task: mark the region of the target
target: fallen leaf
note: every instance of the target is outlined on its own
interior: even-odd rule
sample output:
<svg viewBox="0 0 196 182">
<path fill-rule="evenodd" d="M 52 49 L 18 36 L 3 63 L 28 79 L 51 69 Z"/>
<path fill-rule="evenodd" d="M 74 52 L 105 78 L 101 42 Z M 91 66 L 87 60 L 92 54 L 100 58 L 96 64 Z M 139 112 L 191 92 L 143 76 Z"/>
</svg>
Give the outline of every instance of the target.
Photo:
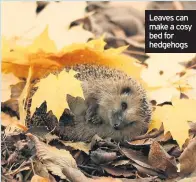
<svg viewBox="0 0 196 182">
<path fill-rule="evenodd" d="M 123 154 L 133 161 L 139 164 L 142 164 L 142 162 L 145 166 L 145 164 L 148 165 L 147 163 L 148 161 L 147 157 L 143 155 L 140 151 L 130 149 L 122 147 L 121 150 Z"/>
<path fill-rule="evenodd" d="M 142 81 L 141 76 L 140 78 L 140 73 L 143 67 L 144 66 L 140 64 L 139 65 L 137 60 L 136 59 L 122 54 L 122 51 L 126 49 L 126 47 L 120 47 L 116 49 L 111 48 L 111 49 L 104 50 L 105 44 L 107 43 L 103 40 L 103 37 L 90 41 L 85 44 L 74 44 L 70 46 L 66 46 L 57 56 L 53 56 L 52 59 L 56 61 L 61 60 L 61 64 L 65 65 L 84 64 L 84 63 L 89 64 L 103 65 L 123 71 L 129 75 L 133 77 Z"/>
<path fill-rule="evenodd" d="M 18 100 L 16 99 L 10 99 L 5 102 L 2 102 L 1 105 L 1 110 L 6 113 L 7 113 L 11 116 L 17 116 L 19 119 L 19 107 Z"/>
<path fill-rule="evenodd" d="M 149 92 L 149 97 L 151 100 L 155 100 L 157 105 L 162 103 L 171 101 L 173 97 L 178 97 L 178 98 L 180 97 L 180 93 L 176 88 L 172 87 L 168 87 L 164 88 L 165 87 L 157 89 L 156 89 Z"/>
<path fill-rule="evenodd" d="M 158 142 L 153 142 L 150 147 L 150 149 L 148 157 L 149 164 L 150 164 L 154 167 L 159 169 L 165 171 L 168 176 L 176 175 L 177 173 L 177 164 L 175 158 L 169 155 L 161 146 Z"/>
<path fill-rule="evenodd" d="M 20 82 L 16 84 L 11 86 L 11 98 L 14 99 L 18 99 L 22 92 L 25 86 L 26 82 L 22 81 L 24 82 Z"/>
<path fill-rule="evenodd" d="M 104 166 L 103 168 L 107 173 L 112 175 L 113 176 L 121 177 L 119 176 L 124 177 L 133 177 L 136 175 L 132 172 L 134 172 L 134 170 L 127 169 L 121 168 L 123 169 L 119 168 L 118 168 L 107 166 L 106 167 Z"/>
<path fill-rule="evenodd" d="M 67 100 L 70 110 L 74 115 L 78 115 L 79 116 L 81 115 L 86 111 L 87 107 L 85 103 L 85 100 L 80 97 L 75 97 L 77 98 L 70 96 L 72 95 L 67 95 Z"/>
<path fill-rule="evenodd" d="M 28 132 L 38 137 L 41 141 L 45 141 L 47 144 L 52 141 L 55 140 L 59 139 L 59 137 L 55 135 L 50 133 L 47 128 L 46 126 L 31 126 L 33 127 L 29 128 Z M 37 121 L 39 122 L 39 120 Z M 41 123 L 37 123 L 39 124 Z"/>
<path fill-rule="evenodd" d="M 159 56 L 152 56 L 144 62 L 149 65 L 148 66 L 147 68 L 143 68 L 141 75 L 141 76 L 148 85 L 150 87 L 164 87 L 167 85 L 168 85 L 169 80 L 175 76 L 175 74 L 184 70 L 184 66 L 180 65 L 177 61 L 179 60 L 178 58 L 179 56 L 175 54 L 177 56 L 168 56 L 168 54 L 159 54 Z"/>
<path fill-rule="evenodd" d="M 195 154 L 196 148 L 196 138 L 193 138 L 183 152 L 179 158 L 180 164 L 180 173 L 184 175 L 188 175 L 194 172 L 196 172 L 196 152 Z"/>
<path fill-rule="evenodd" d="M 31 178 L 31 182 L 49 182 L 51 181 L 47 178 L 44 178 L 40 176 L 36 175 L 35 175 Z"/>
<path fill-rule="evenodd" d="M 43 44 L 48 43 L 46 44 L 53 45 L 52 40 L 48 37 L 48 33 L 47 28 L 41 35 L 37 37 L 35 42 L 28 46 L 19 46 L 12 43 L 4 38 L 2 40 L 2 48 L 3 46 L 2 55 L 2 73 L 8 73 L 12 72 L 15 76 L 19 77 L 23 77 L 27 78 L 28 74 L 29 67 L 32 66 L 37 70 L 32 74 L 33 79 L 40 78 L 49 73 L 60 68 L 77 64 L 83 63 L 103 65 L 107 66 L 121 70 L 125 72 L 131 76 L 141 80 L 140 73 L 143 66 L 137 63 L 137 60 L 131 57 L 122 54 L 122 51 L 127 47 L 121 47 L 116 49 L 112 49 L 104 50 L 105 43 L 102 38 L 90 41 L 86 43 L 75 43 L 71 45 L 66 46 L 59 51 L 55 53 L 54 52 L 48 53 L 49 50 L 52 51 L 52 49 L 47 48 L 47 50 L 39 51 L 40 49 L 36 42 L 42 41 Z M 13 48 L 13 44 L 14 44 L 14 50 Z"/>
<path fill-rule="evenodd" d="M 50 39 L 48 35 L 48 27 L 46 27 L 46 28 L 38 37 L 34 39 L 33 43 L 29 46 L 27 47 L 27 51 L 30 53 L 34 53 L 42 51 L 46 53 L 47 52 L 56 52 L 56 47 L 53 41 L 51 40 Z"/>
<path fill-rule="evenodd" d="M 196 100 L 190 99 L 176 99 L 176 98 L 172 100 L 172 105 L 156 106 L 156 110 L 153 112 L 153 116 L 152 121 L 150 128 L 155 128 L 159 129 L 163 121 L 163 123 L 165 131 L 170 131 L 173 138 L 174 139 L 178 142 L 178 143 L 181 148 L 182 145 L 188 137 L 188 133 L 189 129 L 188 121 L 196 121 L 196 116 L 195 111 L 191 108 L 196 108 Z"/>
<path fill-rule="evenodd" d="M 140 176 L 141 175 L 145 177 L 148 176 L 148 175 L 153 176 L 157 177 L 155 176 L 157 176 L 162 179 L 165 179 L 166 177 L 165 173 L 162 171 L 146 165 L 144 166 L 145 165 L 140 165 L 136 163 L 132 163 L 132 164 L 137 170 Z M 145 179 L 147 178 L 143 178 Z"/>
<path fill-rule="evenodd" d="M 2 85 L 1 91 L 2 95 L 2 99 L 1 102 L 4 102 L 10 99 L 11 97 L 11 85 L 14 85 L 18 83 L 19 82 L 21 81 L 15 76 L 11 73 L 7 74 L 2 73 L 1 76 L 2 74 L 2 81 L 1 79 Z"/>
<path fill-rule="evenodd" d="M 73 76 L 77 73 L 71 69 L 69 72 L 63 71 L 56 75 L 51 74 L 45 78 L 42 79 L 34 86 L 39 88 L 38 89 L 35 93 L 32 99 L 32 105 L 30 109 L 32 115 L 35 111 L 36 107 L 39 107 L 45 100 L 47 103 L 47 111 L 48 111 L 52 110 L 54 114 L 57 118 L 59 120 L 65 108 L 68 108 L 68 104 L 66 100 L 66 96 L 67 94 L 71 95 L 75 97 L 79 96 L 79 97 L 83 98 L 83 92 L 80 81 Z"/>
<path fill-rule="evenodd" d="M 138 170 L 138 172 L 144 175 L 149 174 L 147 175 L 158 176 L 161 178 L 165 178 L 165 175 L 163 171 L 152 166 L 148 164 L 148 160 L 147 156 L 145 156 L 139 151 L 130 149 L 123 147 L 121 147 L 121 151 L 126 157 L 130 159 L 131 164 Z"/>
<path fill-rule="evenodd" d="M 82 151 L 86 153 L 87 154 L 89 154 L 90 148 L 90 144 L 82 142 L 77 142 L 65 141 L 61 141 L 61 143 L 62 143 L 66 146 L 72 147 L 73 149 Z"/>
<path fill-rule="evenodd" d="M 113 162 L 112 165 L 116 167 L 116 166 L 120 166 L 125 165 L 129 163 L 129 160 L 118 160 L 120 161 Z"/>
<path fill-rule="evenodd" d="M 47 169 L 53 173 L 51 174 L 57 175 L 63 179 L 66 179 L 66 176 L 62 173 L 62 169 L 66 166 L 70 168 L 77 168 L 76 162 L 75 161 L 71 154 L 68 151 L 61 149 L 60 150 L 54 147 L 49 146 L 42 142 L 40 142 L 38 138 L 29 133 L 26 135 L 29 136 L 32 141 L 34 141 L 37 154 L 37 156 Z"/>
<path fill-rule="evenodd" d="M 107 152 L 103 150 L 99 149 L 98 149 L 94 151 L 93 150 L 90 154 L 90 157 L 93 162 L 97 164 L 103 164 L 111 162 L 116 159 L 117 159 L 117 153 L 115 152 Z"/>
<path fill-rule="evenodd" d="M 16 76 L 20 78 L 27 78 L 30 65 L 35 67 L 37 71 L 35 72 L 34 73 L 33 77 L 40 77 L 40 75 L 42 75 L 48 72 L 48 71 L 52 71 L 58 68 L 59 68 L 60 64 L 56 62 L 49 59 L 48 56 L 51 55 L 50 51 L 55 51 L 55 46 L 52 40 L 50 40 L 48 36 L 48 32 L 47 28 L 46 28 L 43 33 L 36 38 L 33 43 L 27 46 L 25 45 L 26 46 L 17 45 L 15 40 L 7 40 L 4 36 L 2 39 L 2 72 L 5 73 L 12 73 Z"/>
<path fill-rule="evenodd" d="M 119 178 L 103 177 L 99 177 L 89 178 L 85 176 L 82 172 L 74 168 L 70 168 L 66 167 L 63 169 L 63 173 L 67 176 L 70 181 L 77 182 L 85 181 L 86 182 L 151 182 L 153 179 L 153 177 L 141 179 L 135 179 Z"/>
<path fill-rule="evenodd" d="M 194 54 L 183 54 L 179 56 L 178 54 L 150 54 L 151 57 L 144 62 L 149 66 L 147 68 L 143 68 L 141 75 L 144 81 L 147 85 L 146 89 L 148 90 L 150 99 L 156 101 L 158 105 L 164 102 L 169 102 L 171 101 L 173 97 L 179 97 L 181 92 L 187 92 L 191 90 L 192 90 L 192 86 L 188 83 L 187 78 L 187 71 L 184 66 L 180 64 L 181 62 L 186 61 L 190 61 L 188 60 L 196 55 Z M 186 75 L 180 76 L 182 75 L 178 74 L 182 72 L 185 72 Z"/>
</svg>

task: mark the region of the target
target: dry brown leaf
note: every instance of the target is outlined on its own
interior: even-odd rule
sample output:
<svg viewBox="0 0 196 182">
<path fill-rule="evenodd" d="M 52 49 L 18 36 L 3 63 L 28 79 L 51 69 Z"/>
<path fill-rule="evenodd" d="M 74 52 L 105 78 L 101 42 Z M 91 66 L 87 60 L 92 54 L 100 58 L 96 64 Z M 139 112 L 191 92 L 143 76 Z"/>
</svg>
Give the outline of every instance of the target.
<svg viewBox="0 0 196 182">
<path fill-rule="evenodd" d="M 84 99 L 83 99 L 79 97 L 72 97 L 71 95 L 67 95 L 67 100 L 69 107 L 71 111 L 74 115 L 79 115 L 77 116 L 81 115 L 86 111 L 87 107 L 85 103 Z"/>
<path fill-rule="evenodd" d="M 160 146 L 158 142 L 153 142 L 150 147 L 150 149 L 148 157 L 149 164 L 150 164 L 154 167 L 164 171 L 170 176 L 177 173 L 177 166 L 175 158 L 171 156 Z"/>
<path fill-rule="evenodd" d="M 192 139 L 186 149 L 184 150 L 179 159 L 180 163 L 180 173 L 184 175 L 187 175 L 193 172 L 196 172 L 196 137 Z"/>
<path fill-rule="evenodd" d="M 153 176 L 159 176 L 159 177 L 164 179 L 165 178 L 165 174 L 161 170 L 154 167 L 148 164 L 148 160 L 146 156 L 143 155 L 140 151 L 136 151 L 128 148 L 122 147 L 121 146 L 121 151 L 126 157 L 130 159 L 131 164 L 136 168 L 139 174 L 146 176 L 146 174 Z"/>
<path fill-rule="evenodd" d="M 86 153 L 87 154 L 89 154 L 89 152 L 91 148 L 90 143 L 78 142 L 65 141 L 61 141 L 61 143 L 62 143 L 66 146 L 72 147 L 73 149 L 82 151 Z"/>
<path fill-rule="evenodd" d="M 59 150 L 54 147 L 49 146 L 39 141 L 38 138 L 30 134 L 26 134 L 35 142 L 36 149 L 37 151 L 37 155 L 39 159 L 47 168 L 50 171 L 54 174 L 59 176 L 63 179 L 69 179 L 70 181 L 77 182 L 85 181 L 86 182 L 112 182 L 122 182 L 125 180 L 109 178 L 102 177 L 104 178 L 94 178 L 96 179 L 87 178 L 81 171 L 77 169 L 75 161 L 72 157 L 68 151 L 63 150 Z M 132 181 L 126 179 L 127 182 Z"/>
<path fill-rule="evenodd" d="M 102 164 L 112 162 L 113 160 L 117 159 L 117 153 L 115 152 L 107 152 L 103 150 L 99 149 L 96 150 L 91 152 L 90 156 L 91 160 L 97 164 Z"/>
<path fill-rule="evenodd" d="M 33 161 L 33 165 L 35 166 L 33 166 L 35 174 L 37 174 L 37 175 L 45 178 L 49 178 L 49 174 L 47 169 L 44 164 L 43 164 L 38 160 L 37 159 Z"/>
<path fill-rule="evenodd" d="M 148 160 L 146 156 L 145 156 L 139 151 L 134 150 L 123 147 L 122 146 L 121 150 L 124 155 L 128 157 L 128 158 L 136 163 L 138 163 L 140 166 L 140 164 L 145 166 L 150 167 L 148 164 Z"/>
<path fill-rule="evenodd" d="M 4 113 L 8 108 L 12 110 L 10 111 L 13 112 L 18 118 L 19 116 L 19 107 L 18 100 L 16 99 L 10 99 L 5 102 L 1 103 L 1 109 Z"/>
<path fill-rule="evenodd" d="M 113 175 L 111 176 L 123 177 L 121 176 L 126 177 L 134 177 L 135 175 L 133 172 L 133 170 L 127 169 L 118 168 L 107 166 L 109 167 L 105 166 L 107 167 L 103 167 L 103 168 L 107 173 Z"/>
<path fill-rule="evenodd" d="M 11 86 L 11 98 L 14 99 L 18 99 L 22 92 L 25 86 L 26 82 L 22 81 L 24 82 L 20 82 L 16 84 Z"/>
<path fill-rule="evenodd" d="M 63 172 L 67 177 L 70 181 L 75 182 L 148 182 L 152 181 L 153 178 L 136 179 L 119 178 L 103 177 L 99 177 L 89 178 L 85 176 L 82 172 L 74 168 L 65 167 L 63 170 Z"/>
<path fill-rule="evenodd" d="M 111 164 L 116 167 L 116 166 L 120 166 L 128 164 L 130 161 L 128 160 L 118 160 L 120 161 L 116 161 Z"/>
<path fill-rule="evenodd" d="M 63 179 L 66 179 L 66 176 L 62 173 L 62 169 L 66 166 L 69 168 L 73 168 L 77 169 L 77 166 L 75 161 L 71 154 L 67 151 L 62 149 L 60 150 L 54 147 L 49 146 L 42 142 L 36 137 L 29 133 L 27 135 L 34 141 L 36 149 L 37 155 L 37 156 L 41 162 L 45 165 L 48 170 L 52 172 L 52 174 L 57 175 Z"/>
</svg>

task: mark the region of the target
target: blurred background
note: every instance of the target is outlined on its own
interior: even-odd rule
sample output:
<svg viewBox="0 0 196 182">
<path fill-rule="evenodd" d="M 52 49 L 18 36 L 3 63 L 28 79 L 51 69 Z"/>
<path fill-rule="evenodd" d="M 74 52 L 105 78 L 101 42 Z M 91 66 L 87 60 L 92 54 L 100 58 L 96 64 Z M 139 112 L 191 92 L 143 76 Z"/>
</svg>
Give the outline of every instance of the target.
<svg viewBox="0 0 196 182">
<path fill-rule="evenodd" d="M 144 52 L 144 26 L 145 22 L 144 19 L 145 9 L 154 9 L 183 10 L 196 9 L 196 2 L 187 1 L 185 2 L 172 1 L 168 2 L 147 2 L 139 2 L 135 1 L 129 2 L 111 2 L 107 1 L 101 2 L 80 2 L 58 1 L 48 2 L 44 1 L 30 2 L 21 1 L 15 2 L 5 2 L 1 2 L 1 20 L 2 25 L 1 28 L 1 35 L 13 41 L 18 44 L 28 45 L 29 44 L 48 27 L 49 36 L 55 43 L 59 50 L 66 45 L 77 42 L 85 42 L 96 37 L 104 35 L 107 43 L 106 49 L 110 47 L 117 47 L 127 45 L 129 46 L 125 53 L 137 58 L 142 62 L 149 57 Z"/>
</svg>

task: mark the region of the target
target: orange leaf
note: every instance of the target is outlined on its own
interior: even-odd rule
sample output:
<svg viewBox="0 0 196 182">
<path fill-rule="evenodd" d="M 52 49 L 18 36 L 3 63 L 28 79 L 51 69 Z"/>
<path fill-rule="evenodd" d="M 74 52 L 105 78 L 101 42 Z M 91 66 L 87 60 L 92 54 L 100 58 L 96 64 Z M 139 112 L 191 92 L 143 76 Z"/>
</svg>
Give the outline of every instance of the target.
<svg viewBox="0 0 196 182">
<path fill-rule="evenodd" d="M 31 182 L 49 182 L 51 181 L 47 178 L 44 178 L 40 176 L 36 175 L 34 175 L 31 180 Z"/>
<path fill-rule="evenodd" d="M 36 70 L 32 76 L 32 78 L 40 78 L 45 75 L 55 70 L 59 69 L 63 67 L 74 65 L 80 63 L 94 64 L 103 65 L 121 70 L 133 77 L 140 79 L 140 73 L 143 66 L 139 64 L 137 64 L 137 60 L 122 54 L 122 51 L 127 47 L 122 47 L 115 49 L 103 50 L 106 43 L 102 38 L 95 40 L 93 40 L 87 43 L 74 44 L 65 47 L 57 53 L 55 48 L 53 46 L 53 42 L 49 39 L 47 30 L 45 30 L 34 42 L 33 44 L 27 47 L 15 46 L 14 50 L 10 52 L 12 48 L 8 41 L 3 38 L 2 45 L 3 49 L 2 54 L 2 72 L 12 72 L 18 77 L 27 77 L 28 73 L 28 67 L 33 65 Z M 46 47 L 40 51 L 40 45 L 44 45 L 47 44 L 51 46 Z"/>
</svg>

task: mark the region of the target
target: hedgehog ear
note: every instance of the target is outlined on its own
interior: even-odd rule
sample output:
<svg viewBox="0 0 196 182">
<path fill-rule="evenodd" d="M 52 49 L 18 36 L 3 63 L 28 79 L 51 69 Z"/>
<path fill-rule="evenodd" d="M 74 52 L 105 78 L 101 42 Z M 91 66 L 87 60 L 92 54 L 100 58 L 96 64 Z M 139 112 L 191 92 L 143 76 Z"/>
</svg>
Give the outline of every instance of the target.
<svg viewBox="0 0 196 182">
<path fill-rule="evenodd" d="M 131 88 L 129 87 L 125 87 L 121 90 L 121 94 L 125 94 L 129 95 L 131 92 Z"/>
</svg>

